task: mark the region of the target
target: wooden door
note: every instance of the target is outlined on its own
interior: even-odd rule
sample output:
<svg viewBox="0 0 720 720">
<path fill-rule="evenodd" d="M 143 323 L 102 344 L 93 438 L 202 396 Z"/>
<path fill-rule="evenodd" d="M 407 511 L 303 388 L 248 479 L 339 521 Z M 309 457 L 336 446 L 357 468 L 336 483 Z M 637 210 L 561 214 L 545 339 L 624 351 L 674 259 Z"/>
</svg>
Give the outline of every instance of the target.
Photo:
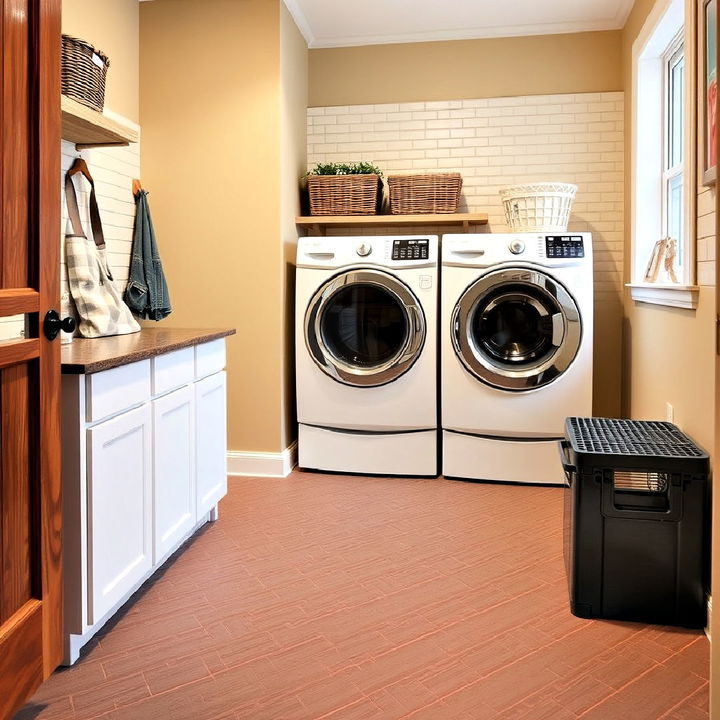
<svg viewBox="0 0 720 720">
<path fill-rule="evenodd" d="M 10 717 L 58 665 L 62 657 L 61 534 L 59 404 L 60 393 L 59 342 L 50 342 L 42 335 L 42 320 L 49 309 L 58 307 L 60 207 L 60 152 L 59 82 L 60 0 L 0 0 L 2 72 L 0 76 L 0 113 L 2 117 L 0 195 L 3 204 L 0 219 L 0 316 L 5 332 L 0 343 L 0 720 Z"/>
</svg>

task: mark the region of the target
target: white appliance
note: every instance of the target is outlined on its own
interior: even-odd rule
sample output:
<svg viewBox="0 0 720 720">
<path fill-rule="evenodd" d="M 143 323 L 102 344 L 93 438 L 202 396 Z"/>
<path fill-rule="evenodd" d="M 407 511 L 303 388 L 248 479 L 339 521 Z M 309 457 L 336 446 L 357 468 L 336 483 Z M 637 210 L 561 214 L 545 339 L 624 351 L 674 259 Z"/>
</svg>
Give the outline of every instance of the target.
<svg viewBox="0 0 720 720">
<path fill-rule="evenodd" d="M 437 359 L 438 236 L 342 237 L 302 237 L 298 239 L 296 290 L 296 363 L 299 465 L 303 468 L 366 474 L 434 475 L 438 474 Z"/>
<path fill-rule="evenodd" d="M 565 417 L 592 415 L 593 294 L 592 241 L 590 233 L 445 235 L 442 246 L 441 371 L 443 474 L 450 477 L 547 484 L 562 484 L 562 471 L 558 459 L 557 440 L 563 436 Z"/>
</svg>

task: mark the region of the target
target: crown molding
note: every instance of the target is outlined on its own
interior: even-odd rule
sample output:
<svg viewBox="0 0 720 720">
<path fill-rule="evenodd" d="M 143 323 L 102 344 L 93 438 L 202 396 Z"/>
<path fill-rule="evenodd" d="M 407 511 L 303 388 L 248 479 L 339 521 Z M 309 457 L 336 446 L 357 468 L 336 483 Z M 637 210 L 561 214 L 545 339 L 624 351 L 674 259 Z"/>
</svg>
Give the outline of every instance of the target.
<svg viewBox="0 0 720 720">
<path fill-rule="evenodd" d="M 315 38 L 310 26 L 305 15 L 301 9 L 297 0 L 282 0 L 290 13 L 298 28 L 306 41 L 308 47 L 314 47 Z"/>
</svg>

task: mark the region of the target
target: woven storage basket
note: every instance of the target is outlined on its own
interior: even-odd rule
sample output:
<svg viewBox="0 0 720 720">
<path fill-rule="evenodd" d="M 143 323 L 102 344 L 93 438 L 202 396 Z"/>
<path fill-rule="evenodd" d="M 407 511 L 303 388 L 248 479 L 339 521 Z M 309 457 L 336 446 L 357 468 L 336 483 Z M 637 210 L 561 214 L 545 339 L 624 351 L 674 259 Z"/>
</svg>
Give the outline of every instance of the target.
<svg viewBox="0 0 720 720">
<path fill-rule="evenodd" d="M 458 208 L 463 179 L 459 173 L 436 173 L 431 174 L 397 175 L 388 177 L 391 213 L 396 215 L 403 214 L 421 214 L 454 213 Z"/>
<path fill-rule="evenodd" d="M 103 111 L 106 77 L 110 63 L 107 56 L 82 39 L 62 34 L 62 56 L 61 89 L 62 93 L 99 112 Z"/>
<path fill-rule="evenodd" d="M 577 185 L 562 183 L 537 183 L 525 185 L 517 185 L 502 189 L 500 193 L 504 206 L 507 224 L 512 230 L 522 232 L 565 232 L 567 228 L 571 208 L 577 189 Z"/>
<path fill-rule="evenodd" d="M 323 215 L 376 215 L 380 191 L 380 176 L 373 174 L 366 175 L 307 175 L 307 181 L 310 205 L 310 214 L 314 216 Z"/>
</svg>

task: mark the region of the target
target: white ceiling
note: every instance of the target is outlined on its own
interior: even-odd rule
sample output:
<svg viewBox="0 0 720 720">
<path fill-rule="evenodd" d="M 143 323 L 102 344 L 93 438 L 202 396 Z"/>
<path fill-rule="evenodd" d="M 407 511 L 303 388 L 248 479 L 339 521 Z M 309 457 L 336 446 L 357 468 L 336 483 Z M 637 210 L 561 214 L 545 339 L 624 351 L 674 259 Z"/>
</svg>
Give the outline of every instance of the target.
<svg viewBox="0 0 720 720">
<path fill-rule="evenodd" d="M 309 45 L 313 48 L 458 39 L 501 37 L 617 29 L 623 26 L 634 0 L 284 0 Z"/>
</svg>

